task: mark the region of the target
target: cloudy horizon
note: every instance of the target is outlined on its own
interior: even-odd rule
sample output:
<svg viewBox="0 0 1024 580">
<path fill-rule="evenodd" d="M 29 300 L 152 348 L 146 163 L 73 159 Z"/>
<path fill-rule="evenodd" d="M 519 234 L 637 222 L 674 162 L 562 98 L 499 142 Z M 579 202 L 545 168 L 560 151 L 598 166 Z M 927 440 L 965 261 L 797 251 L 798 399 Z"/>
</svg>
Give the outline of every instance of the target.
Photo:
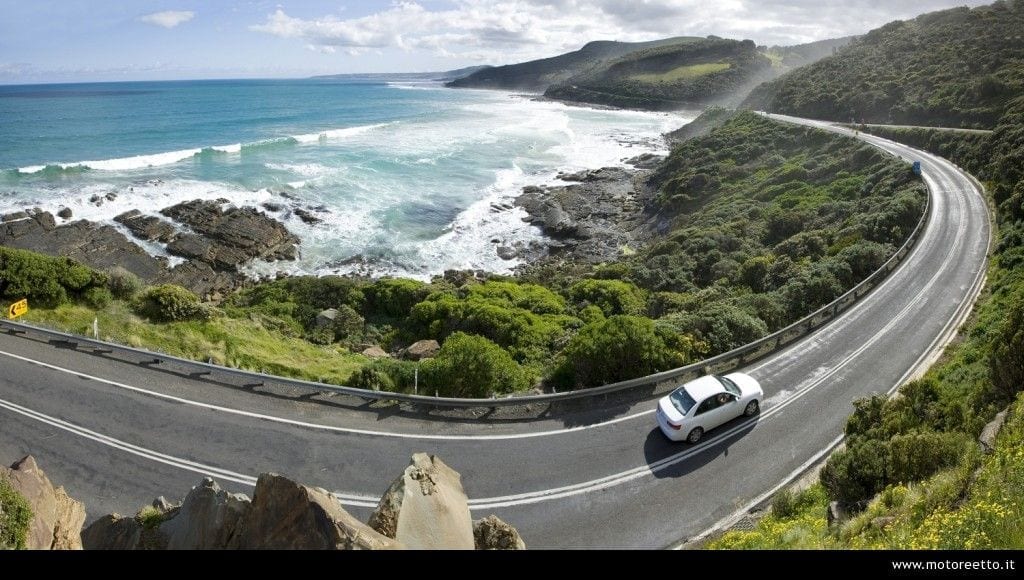
<svg viewBox="0 0 1024 580">
<path fill-rule="evenodd" d="M 0 0 L 0 83 L 11 83 L 259 77 L 292 77 L 325 74 L 438 71 L 480 64 L 500 65 L 551 56 L 576 49 L 593 40 L 643 41 L 674 36 L 715 36 L 753 40 L 761 45 L 790 45 L 861 34 L 891 21 L 956 6 L 976 6 L 991 3 L 986 0 L 923 0 L 910 7 L 881 0 L 721 0 L 713 3 L 697 0 L 430 0 L 408 1 L 373 0 L 354 2 L 303 0 L 277 2 L 253 0 L 212 4 L 193 0 L 107 0 L 99 6 L 87 0 L 40 0 L 30 3 Z"/>
</svg>

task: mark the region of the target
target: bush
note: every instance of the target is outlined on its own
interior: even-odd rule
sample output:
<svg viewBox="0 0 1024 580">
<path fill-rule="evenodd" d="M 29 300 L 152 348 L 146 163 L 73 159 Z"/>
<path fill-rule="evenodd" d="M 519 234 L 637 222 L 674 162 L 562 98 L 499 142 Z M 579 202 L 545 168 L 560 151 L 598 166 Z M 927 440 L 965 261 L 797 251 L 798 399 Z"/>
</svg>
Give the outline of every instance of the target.
<svg viewBox="0 0 1024 580">
<path fill-rule="evenodd" d="M 764 321 L 735 306 L 721 302 L 714 302 L 700 308 L 696 312 L 670 315 L 663 320 L 672 325 L 680 334 L 689 334 L 706 343 L 713 355 L 723 353 L 748 344 L 768 334 L 768 326 Z"/>
<path fill-rule="evenodd" d="M 139 298 L 136 304 L 136 311 L 143 316 L 157 322 L 171 322 L 195 320 L 207 320 L 210 316 L 209 310 L 203 305 L 195 294 L 188 290 L 179 286 L 171 285 L 163 285 L 147 289 Z"/>
<path fill-rule="evenodd" d="M 569 288 L 569 298 L 581 308 L 591 304 L 599 307 L 606 316 L 627 315 L 638 315 L 644 313 L 646 302 L 645 292 L 631 283 L 615 280 L 591 280 L 582 280 Z"/>
<path fill-rule="evenodd" d="M 430 292 L 430 287 L 422 282 L 409 279 L 385 279 L 379 280 L 368 286 L 363 290 L 367 301 L 366 306 L 368 314 L 385 316 L 395 318 L 403 318 L 407 316 L 414 305 L 426 299 Z"/>
<path fill-rule="evenodd" d="M 840 502 L 848 507 L 859 509 L 865 507 L 868 501 L 889 485 L 920 481 L 942 469 L 956 464 L 964 453 L 968 440 L 966 435 L 959 433 L 940 433 L 932 431 L 916 431 L 910 433 L 897 435 L 888 440 L 871 439 L 859 436 L 852 437 L 848 440 L 847 449 L 832 454 L 821 473 L 820 479 L 830 498 Z"/>
<path fill-rule="evenodd" d="M 1004 320 L 996 333 L 996 337 L 992 345 L 992 355 L 990 361 L 990 376 L 993 384 L 1003 399 L 1008 401 L 1018 392 L 1024 388 L 1024 293 L 1019 293 L 1016 297 L 1010 299 L 1011 306 Z"/>
<path fill-rule="evenodd" d="M 407 393 L 412 392 L 415 384 L 416 363 L 385 358 L 376 360 L 353 374 L 348 381 L 349 386 L 374 391 Z"/>
<path fill-rule="evenodd" d="M 426 387 L 448 397 L 486 397 L 492 394 L 511 393 L 529 388 L 531 382 L 525 371 L 500 347 L 483 337 L 457 332 L 448 337 L 436 358 L 425 361 L 422 365 L 422 381 Z"/>
<path fill-rule="evenodd" d="M 31 507 L 27 500 L 17 492 L 6 478 L 0 476 L 0 550 L 17 549 L 25 549 L 28 530 L 33 517 Z"/>
<path fill-rule="evenodd" d="M 580 388 L 597 386 L 648 375 L 685 364 L 684 355 L 671 349 L 656 329 L 653 320 L 629 316 L 614 316 L 605 320 L 587 325 L 571 340 L 564 353 L 564 360 L 557 373 L 557 381 L 567 388 Z"/>
<path fill-rule="evenodd" d="M 96 310 L 102 310 L 111 304 L 113 297 L 109 289 L 101 286 L 96 286 L 88 289 L 84 292 L 83 297 L 87 305 Z"/>
<path fill-rule="evenodd" d="M 32 252 L 0 247 L 0 295 L 17 300 L 26 298 L 40 302 L 44 306 L 54 307 L 70 302 L 70 295 L 77 295 L 93 286 L 106 284 L 106 277 L 68 258 L 57 258 L 46 256 Z"/>
<path fill-rule="evenodd" d="M 362 316 L 351 307 L 347 305 L 343 305 L 338 308 L 338 314 L 334 322 L 333 329 L 335 336 L 335 340 L 357 340 L 361 338 L 364 332 L 365 326 L 365 321 Z"/>
<path fill-rule="evenodd" d="M 129 300 L 135 297 L 142 289 L 143 285 L 139 278 L 133 273 L 119 266 L 107 270 L 108 280 L 108 288 L 115 298 L 125 300 Z"/>
</svg>

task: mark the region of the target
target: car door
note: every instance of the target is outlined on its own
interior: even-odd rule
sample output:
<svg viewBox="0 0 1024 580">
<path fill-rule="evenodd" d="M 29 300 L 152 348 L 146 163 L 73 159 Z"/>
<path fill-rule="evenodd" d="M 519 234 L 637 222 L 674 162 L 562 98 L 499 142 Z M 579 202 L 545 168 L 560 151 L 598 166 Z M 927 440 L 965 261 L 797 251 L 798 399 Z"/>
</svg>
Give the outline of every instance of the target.
<svg viewBox="0 0 1024 580">
<path fill-rule="evenodd" d="M 702 428 L 705 432 L 717 426 L 715 416 L 719 406 L 717 396 L 713 396 L 704 400 L 697 406 L 694 417 L 695 425 Z"/>
</svg>

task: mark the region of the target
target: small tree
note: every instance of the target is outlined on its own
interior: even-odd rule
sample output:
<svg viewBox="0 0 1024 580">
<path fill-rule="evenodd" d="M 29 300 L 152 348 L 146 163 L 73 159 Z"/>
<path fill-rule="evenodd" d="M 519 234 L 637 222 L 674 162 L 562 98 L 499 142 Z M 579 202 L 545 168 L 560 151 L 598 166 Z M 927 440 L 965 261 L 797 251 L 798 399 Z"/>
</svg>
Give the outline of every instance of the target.
<svg viewBox="0 0 1024 580">
<path fill-rule="evenodd" d="M 210 316 L 209 310 L 203 306 L 198 297 L 190 291 L 182 287 L 168 284 L 150 288 L 141 295 L 136 304 L 136 311 L 143 316 L 158 322 L 172 322 L 194 320 L 207 320 Z"/>
<path fill-rule="evenodd" d="M 564 352 L 565 359 L 556 374 L 560 382 L 571 388 L 592 387 L 647 375 L 679 366 L 685 361 L 683 355 L 670 348 L 656 330 L 654 322 L 649 319 L 630 316 L 614 316 L 587 325 L 572 339 Z"/>
<path fill-rule="evenodd" d="M 448 337 L 437 356 L 423 363 L 421 369 L 422 384 L 428 389 L 435 390 L 443 396 L 456 397 L 484 397 L 497 393 L 508 393 L 526 389 L 531 385 L 528 375 L 505 350 L 484 337 L 457 332 Z"/>
</svg>

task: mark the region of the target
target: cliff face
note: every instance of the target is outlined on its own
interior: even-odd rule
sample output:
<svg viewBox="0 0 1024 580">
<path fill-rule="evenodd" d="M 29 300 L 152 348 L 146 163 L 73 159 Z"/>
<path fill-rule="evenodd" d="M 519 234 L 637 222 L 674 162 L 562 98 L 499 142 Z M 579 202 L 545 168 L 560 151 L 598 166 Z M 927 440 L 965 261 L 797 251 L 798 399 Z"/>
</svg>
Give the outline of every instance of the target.
<svg viewBox="0 0 1024 580">
<path fill-rule="evenodd" d="M 45 473 L 37 464 L 33 457 L 29 456 L 13 464 L 10 468 L 0 466 L 0 477 L 8 482 L 15 492 L 27 501 L 32 513 L 25 539 L 25 548 L 32 550 L 73 550 L 82 548 L 81 530 L 86 517 L 86 512 L 83 504 L 68 496 L 63 487 L 54 487 Z M 4 536 L 11 530 L 0 530 Z M 0 525 L 6 520 L 0 519 Z"/>
<path fill-rule="evenodd" d="M 526 549 L 522 539 L 513 527 L 492 516 L 473 524 L 460 475 L 434 456 L 416 453 L 408 467 L 383 496 L 368 526 L 349 514 L 329 491 L 300 484 L 278 474 L 263 474 L 258 479 L 253 498 L 225 492 L 209 477 L 192 489 L 180 504 L 172 504 L 160 497 L 133 517 L 111 514 L 98 519 L 81 534 L 85 549 L 137 550 L 142 549 L 301 549 L 310 550 L 456 549 Z"/>
</svg>

